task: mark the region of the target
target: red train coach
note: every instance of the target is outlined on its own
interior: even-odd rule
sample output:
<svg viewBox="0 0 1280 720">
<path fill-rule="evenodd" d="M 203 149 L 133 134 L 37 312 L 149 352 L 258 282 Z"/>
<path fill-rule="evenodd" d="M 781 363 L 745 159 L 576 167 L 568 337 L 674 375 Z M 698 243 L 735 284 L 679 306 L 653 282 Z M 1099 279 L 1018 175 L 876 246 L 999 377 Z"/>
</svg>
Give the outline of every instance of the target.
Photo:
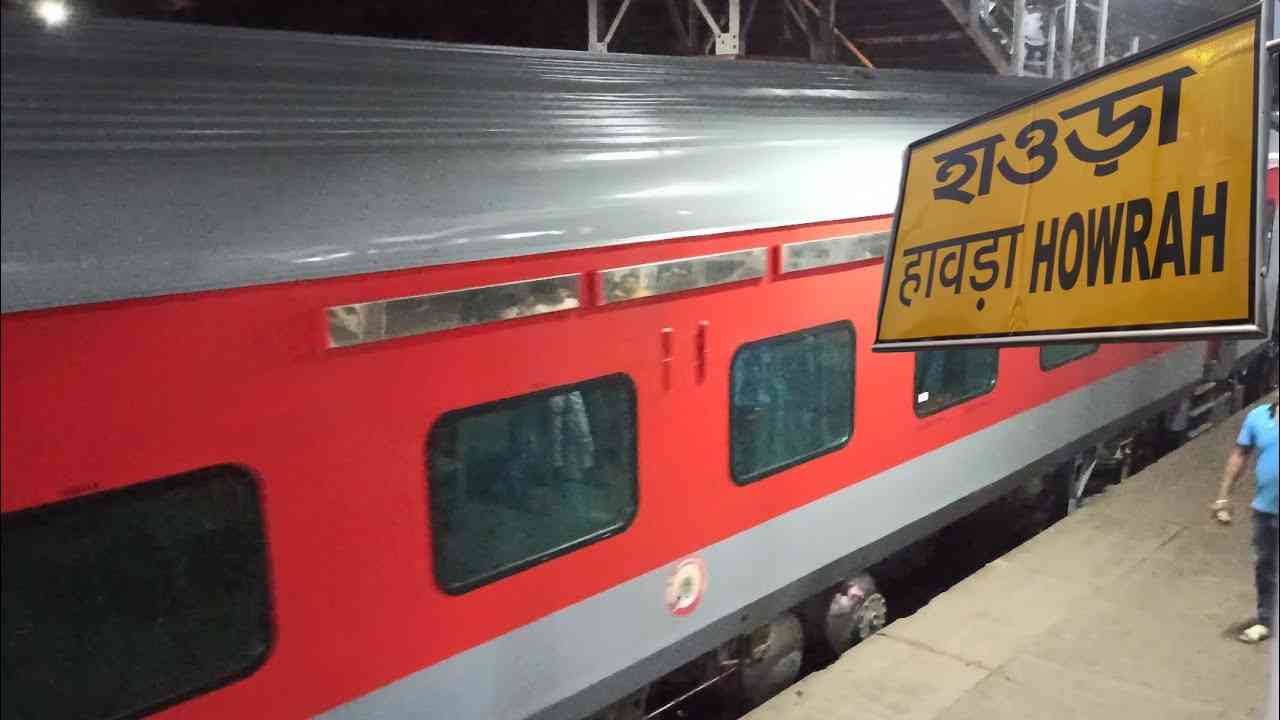
<svg viewBox="0 0 1280 720">
<path fill-rule="evenodd" d="M 807 637 L 838 651 L 883 623 L 884 605 L 863 569 L 991 499 L 1169 407 L 1201 376 L 1202 344 L 1082 346 L 878 355 L 868 352 L 902 150 L 911 139 L 1034 90 L 1033 80 L 504 49 L 100 20 L 51 29 L 6 14 L 3 27 L 3 444 L 3 717 L 113 718 L 154 712 L 173 717 L 562 717 L 639 715 L 648 683 L 682 666 L 712 679 L 731 672 L 749 703 L 759 701 L 794 678 Z"/>
</svg>

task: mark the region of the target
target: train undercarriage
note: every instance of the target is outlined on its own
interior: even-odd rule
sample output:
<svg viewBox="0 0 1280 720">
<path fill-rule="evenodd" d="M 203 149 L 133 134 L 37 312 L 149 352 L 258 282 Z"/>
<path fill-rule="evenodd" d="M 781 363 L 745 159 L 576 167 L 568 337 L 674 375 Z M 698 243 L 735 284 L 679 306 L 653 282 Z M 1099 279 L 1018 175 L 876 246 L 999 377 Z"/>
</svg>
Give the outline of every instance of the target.
<svg viewBox="0 0 1280 720">
<path fill-rule="evenodd" d="M 911 615 L 933 597 L 1079 508 L 1086 498 L 1142 469 L 1276 387 L 1277 352 L 1274 341 L 1239 359 L 1212 358 L 1206 363 L 1205 380 L 1156 411 L 1058 459 L 1045 470 L 1029 473 L 997 497 L 940 529 L 901 548 L 886 557 L 809 596 L 749 632 L 735 637 L 588 717 L 592 720 L 637 720 L 668 717 L 704 717 L 735 718 L 787 689 L 806 674 L 824 667 L 896 618 Z"/>
</svg>

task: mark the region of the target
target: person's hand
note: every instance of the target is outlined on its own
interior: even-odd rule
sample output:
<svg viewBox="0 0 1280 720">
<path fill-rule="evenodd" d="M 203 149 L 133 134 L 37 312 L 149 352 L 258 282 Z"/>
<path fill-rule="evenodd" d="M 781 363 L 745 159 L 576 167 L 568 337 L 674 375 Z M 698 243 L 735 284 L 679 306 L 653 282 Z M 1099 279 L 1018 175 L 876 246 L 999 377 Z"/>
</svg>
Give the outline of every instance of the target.
<svg viewBox="0 0 1280 720">
<path fill-rule="evenodd" d="M 1231 522 L 1230 501 L 1226 499 L 1219 499 L 1212 504 L 1212 508 L 1215 520 L 1222 524 L 1228 524 Z"/>
</svg>

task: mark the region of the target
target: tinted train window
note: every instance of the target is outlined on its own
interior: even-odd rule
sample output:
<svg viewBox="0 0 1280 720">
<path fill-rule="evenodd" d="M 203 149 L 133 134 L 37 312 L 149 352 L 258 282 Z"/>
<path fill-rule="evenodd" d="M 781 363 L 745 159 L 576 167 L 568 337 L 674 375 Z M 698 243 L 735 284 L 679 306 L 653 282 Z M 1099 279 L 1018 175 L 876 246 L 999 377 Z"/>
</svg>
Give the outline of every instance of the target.
<svg viewBox="0 0 1280 720">
<path fill-rule="evenodd" d="M 993 348 L 957 348 L 938 350 L 916 352 L 915 391 L 915 409 L 918 416 L 925 416 L 989 392 L 995 386 L 998 364 L 998 350 Z"/>
<path fill-rule="evenodd" d="M 734 481 L 743 485 L 844 446 L 852 432 L 854 380 L 854 330 L 846 321 L 746 344 L 734 356 L 731 373 L 731 470 Z"/>
<path fill-rule="evenodd" d="M 1073 343 L 1071 344 L 1059 344 L 1043 346 L 1040 349 L 1040 366 L 1042 370 L 1050 370 L 1091 354 L 1097 351 L 1098 347 L 1097 343 Z"/>
<path fill-rule="evenodd" d="M 447 592 L 460 593 L 621 531 L 631 520 L 637 504 L 635 392 L 630 378 L 620 374 L 447 413 L 432 427 L 427 444 L 430 508 L 436 578 Z"/>
<path fill-rule="evenodd" d="M 17 718 L 115 718 L 154 710 L 250 674 L 265 659 L 270 639 L 270 613 L 263 525 L 255 482 L 242 469 L 221 466 L 3 516 L 3 716 Z"/>
</svg>

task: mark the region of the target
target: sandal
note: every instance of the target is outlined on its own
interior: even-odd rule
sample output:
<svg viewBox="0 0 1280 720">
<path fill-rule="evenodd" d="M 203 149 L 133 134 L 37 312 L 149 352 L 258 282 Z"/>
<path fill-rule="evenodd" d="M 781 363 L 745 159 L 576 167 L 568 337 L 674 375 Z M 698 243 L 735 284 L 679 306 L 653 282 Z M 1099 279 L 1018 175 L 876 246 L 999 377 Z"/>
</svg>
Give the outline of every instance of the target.
<svg viewBox="0 0 1280 720">
<path fill-rule="evenodd" d="M 1271 636 L 1271 631 L 1265 625 L 1259 624 L 1254 624 L 1243 631 L 1238 635 L 1238 639 L 1242 642 L 1249 644 L 1255 644 L 1263 641 Z"/>
</svg>

